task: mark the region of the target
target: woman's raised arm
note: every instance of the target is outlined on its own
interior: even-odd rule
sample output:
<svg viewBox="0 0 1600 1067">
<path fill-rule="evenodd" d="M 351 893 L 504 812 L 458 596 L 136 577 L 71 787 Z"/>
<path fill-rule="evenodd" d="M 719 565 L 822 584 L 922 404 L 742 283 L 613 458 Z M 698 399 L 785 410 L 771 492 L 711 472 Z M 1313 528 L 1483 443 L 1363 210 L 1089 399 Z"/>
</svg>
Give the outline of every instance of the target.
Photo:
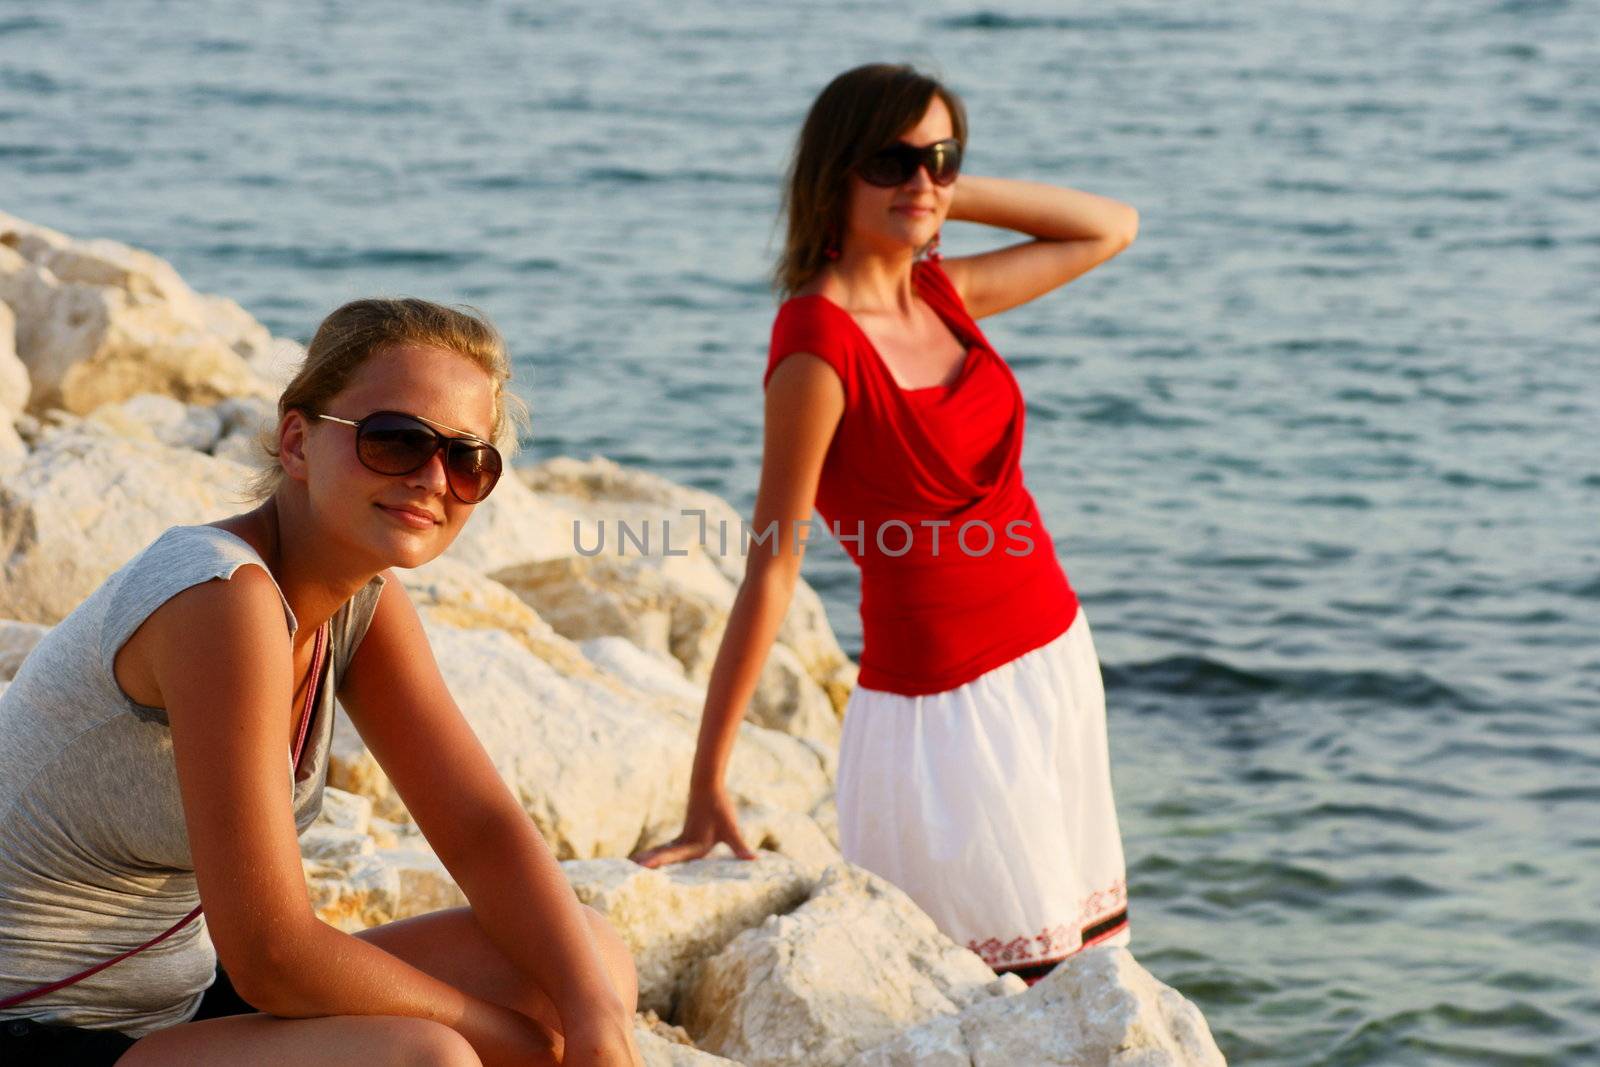
<svg viewBox="0 0 1600 1067">
<path fill-rule="evenodd" d="M 947 219 L 972 222 L 1028 234 L 1033 240 L 989 252 L 943 260 L 943 267 L 974 318 L 981 318 L 1023 304 L 1081 275 L 1124 250 L 1134 240 L 1138 229 L 1138 213 L 1130 205 L 1091 193 L 1029 181 L 962 175 L 958 179 Z"/>
<path fill-rule="evenodd" d="M 718 841 L 725 842 L 742 858 L 754 857 L 739 833 L 735 814 L 723 782 L 742 718 L 790 604 L 803 559 L 804 545 L 797 537 L 798 523 L 812 516 L 823 462 L 845 406 L 844 388 L 835 370 L 819 356 L 796 352 L 785 357 L 773 371 L 766 388 L 763 459 L 752 525 L 758 536 L 776 523 L 776 539 L 750 547 L 745 570 L 710 676 L 695 757 L 684 831 L 672 842 L 635 854 L 635 860 L 649 868 L 703 857 Z"/>
</svg>

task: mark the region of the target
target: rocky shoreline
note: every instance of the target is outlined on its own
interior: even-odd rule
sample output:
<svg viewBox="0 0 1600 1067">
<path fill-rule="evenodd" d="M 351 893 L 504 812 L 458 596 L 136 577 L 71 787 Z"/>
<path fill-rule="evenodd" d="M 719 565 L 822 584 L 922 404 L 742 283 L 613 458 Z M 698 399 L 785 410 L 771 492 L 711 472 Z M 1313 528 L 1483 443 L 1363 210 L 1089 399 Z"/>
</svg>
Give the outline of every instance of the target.
<svg viewBox="0 0 1600 1067">
<path fill-rule="evenodd" d="M 739 515 L 722 499 L 604 459 L 561 457 L 507 476 L 443 558 L 403 575 L 452 691 L 516 796 L 555 850 L 578 897 L 607 915 L 633 950 L 640 974 L 640 1038 L 647 1064 L 747 1064 L 761 1067 L 1067 1065 L 1215 1065 L 1224 1061 L 1198 1008 L 1145 971 L 1126 948 L 1086 948 L 1030 990 L 943 936 L 901 891 L 839 859 L 831 802 L 840 717 L 856 673 L 803 580 L 744 723 L 728 779 L 758 861 L 717 858 L 651 872 L 621 857 L 674 835 L 681 822 L 703 688 L 742 573 L 742 556 L 701 546 L 703 522 L 739 531 Z M 169 525 L 207 522 L 242 509 L 252 438 L 274 415 L 275 398 L 302 350 L 273 336 L 233 300 L 195 293 L 163 259 L 112 241 L 75 239 L 0 213 L 0 691 L 42 634 Z M 340 717 L 322 814 L 301 841 L 307 880 L 319 916 L 350 930 L 465 902 L 359 739 Z M 604 520 L 657 530 L 654 551 L 581 552 Z"/>
</svg>

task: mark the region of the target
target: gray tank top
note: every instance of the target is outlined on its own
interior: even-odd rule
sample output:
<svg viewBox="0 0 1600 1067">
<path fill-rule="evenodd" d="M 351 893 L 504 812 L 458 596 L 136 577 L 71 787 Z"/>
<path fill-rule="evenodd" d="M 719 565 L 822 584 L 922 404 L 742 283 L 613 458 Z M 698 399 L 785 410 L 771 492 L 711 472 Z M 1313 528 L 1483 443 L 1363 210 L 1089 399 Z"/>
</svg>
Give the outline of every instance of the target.
<svg viewBox="0 0 1600 1067">
<path fill-rule="evenodd" d="M 112 671 L 115 654 L 150 614 L 178 592 L 210 579 L 229 579 L 242 564 L 267 565 L 247 542 L 215 526 L 174 526 L 110 577 L 36 645 L 0 698 L 0 999 L 68 977 L 160 935 L 199 904 L 165 711 L 134 703 L 117 685 Z M 23 1017 L 59 1025 L 118 1030 L 135 1037 L 191 1019 L 214 975 L 215 953 L 202 916 L 172 937 L 73 985 L 0 1012 L 0 1018 Z M 311 773 L 293 786 L 295 823 L 302 833 L 320 812 L 338 683 L 370 623 L 384 579 L 376 576 L 332 617 L 328 650 L 301 763 Z M 285 599 L 283 606 L 290 636 L 298 624 Z M 285 773 L 295 777 L 286 745 Z"/>
</svg>

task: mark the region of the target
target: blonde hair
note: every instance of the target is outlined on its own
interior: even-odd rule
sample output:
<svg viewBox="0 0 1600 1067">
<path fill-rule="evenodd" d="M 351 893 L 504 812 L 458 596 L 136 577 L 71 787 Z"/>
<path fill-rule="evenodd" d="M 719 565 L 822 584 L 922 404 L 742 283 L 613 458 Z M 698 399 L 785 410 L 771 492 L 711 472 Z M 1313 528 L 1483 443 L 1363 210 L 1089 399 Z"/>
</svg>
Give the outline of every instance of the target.
<svg viewBox="0 0 1600 1067">
<path fill-rule="evenodd" d="M 450 307 L 417 298 L 363 298 L 342 305 L 323 319 L 307 349 L 304 359 L 277 402 L 278 421 L 257 438 L 263 467 L 247 488 L 249 497 L 260 502 L 273 494 L 282 483 L 283 470 L 279 461 L 278 432 L 283 416 L 292 410 L 321 414 L 330 400 L 342 391 L 362 365 L 407 344 L 432 347 L 458 353 L 485 371 L 494 382 L 493 440 L 509 462 L 517 449 L 519 432 L 528 428 L 527 406 L 505 387 L 510 377 L 510 363 L 502 336 L 482 312 L 468 306 Z"/>
</svg>

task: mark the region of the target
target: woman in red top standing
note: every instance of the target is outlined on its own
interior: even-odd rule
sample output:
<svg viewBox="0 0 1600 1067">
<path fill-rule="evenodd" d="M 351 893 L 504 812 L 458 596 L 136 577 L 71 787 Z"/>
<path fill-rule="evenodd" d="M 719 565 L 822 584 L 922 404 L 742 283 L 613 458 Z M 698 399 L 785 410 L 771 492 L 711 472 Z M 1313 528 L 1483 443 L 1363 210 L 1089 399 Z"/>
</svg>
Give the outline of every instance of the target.
<svg viewBox="0 0 1600 1067">
<path fill-rule="evenodd" d="M 650 866 L 699 857 L 721 840 L 748 857 L 722 778 L 739 724 L 792 595 L 814 506 L 862 570 L 861 676 L 846 708 L 837 786 L 841 846 L 845 857 L 902 887 L 949 934 L 995 966 L 1033 979 L 1088 943 L 1128 943 L 1125 869 L 1109 774 L 1103 690 L 1090 632 L 1020 472 L 1024 406 L 1015 379 L 973 321 L 1034 299 L 1113 257 L 1135 238 L 1138 214 L 1126 204 L 1079 191 L 1020 181 L 957 175 L 966 141 L 965 111 L 953 92 L 909 67 L 877 64 L 842 73 L 817 98 L 802 129 L 787 189 L 788 234 L 775 277 L 785 300 L 774 326 L 765 380 L 765 443 L 753 527 L 777 536 L 753 550 L 708 686 L 685 828 L 677 840 L 637 856 Z M 942 260 L 935 250 L 946 218 L 1020 231 L 1032 240 L 983 254 Z"/>
</svg>

